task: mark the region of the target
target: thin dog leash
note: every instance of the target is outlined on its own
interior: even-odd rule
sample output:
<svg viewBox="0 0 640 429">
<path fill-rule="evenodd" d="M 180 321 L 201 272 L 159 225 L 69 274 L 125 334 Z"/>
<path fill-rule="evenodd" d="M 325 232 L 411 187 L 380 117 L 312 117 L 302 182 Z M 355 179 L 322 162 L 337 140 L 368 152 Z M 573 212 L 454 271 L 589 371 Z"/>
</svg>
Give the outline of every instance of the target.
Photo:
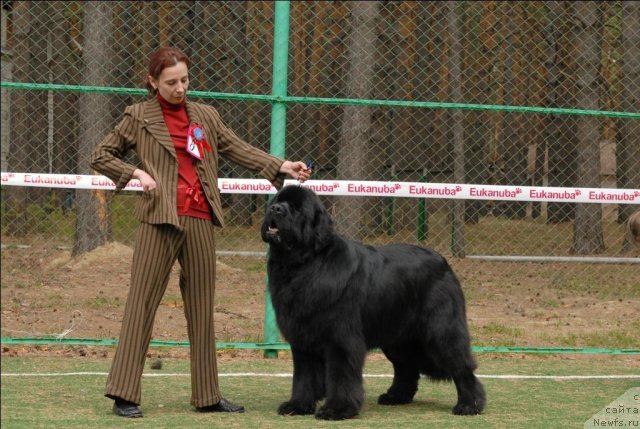
<svg viewBox="0 0 640 429">
<path fill-rule="evenodd" d="M 307 160 L 305 164 L 306 164 L 306 169 L 308 170 L 313 169 L 314 165 L 312 160 Z M 298 186 L 301 186 L 302 184 L 302 183 L 298 178 Z"/>
</svg>

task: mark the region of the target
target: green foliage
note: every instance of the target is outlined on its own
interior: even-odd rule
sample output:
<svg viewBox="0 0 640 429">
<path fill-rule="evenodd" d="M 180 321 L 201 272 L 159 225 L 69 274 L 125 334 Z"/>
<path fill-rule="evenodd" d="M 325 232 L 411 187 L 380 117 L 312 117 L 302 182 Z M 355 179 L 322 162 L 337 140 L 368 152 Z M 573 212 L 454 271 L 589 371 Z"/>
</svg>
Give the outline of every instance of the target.
<svg viewBox="0 0 640 429">
<path fill-rule="evenodd" d="M 119 306 L 121 304 L 118 297 L 113 298 L 108 296 L 100 295 L 92 299 L 88 299 L 86 302 L 87 307 L 95 309 L 101 309 L 114 308 Z"/>
<path fill-rule="evenodd" d="M 545 218 L 512 220 L 501 217 L 483 217 L 477 224 L 466 224 L 466 255 L 568 256 L 572 241 L 573 227 L 572 222 L 548 224 Z M 27 207 L 26 222 L 28 230 L 19 235 L 26 239 L 35 238 L 68 246 L 73 242 L 75 231 L 75 210 L 66 211 L 53 202 L 42 207 L 32 203 Z M 225 228 L 216 230 L 216 242 L 218 250 L 265 252 L 266 248 L 260 237 L 260 226 L 263 212 L 259 208 L 254 214 L 251 227 L 239 226 L 229 222 Z M 132 246 L 138 223 L 133 214 L 138 195 L 132 191 L 114 196 L 111 206 L 112 214 L 113 240 Z M 440 201 L 429 204 L 429 234 L 422 244 L 432 247 L 446 255 L 450 253 L 451 231 L 450 215 L 446 205 Z M 395 242 L 417 243 L 417 226 L 406 229 L 396 228 L 392 235 L 374 227 L 363 240 L 367 244 L 379 245 Z M 619 256 L 626 226 L 610 221 L 603 223 L 606 249 L 600 256 Z M 3 202 L 2 213 L 2 231 L 10 231 L 16 214 L 6 209 Z M 397 212 L 400 221 L 395 224 L 417 223 L 405 221 L 407 217 L 418 217 L 414 206 L 407 206 Z M 407 201 L 399 201 L 398 206 L 407 205 Z M 600 265 L 596 270 L 603 270 Z"/>
<path fill-rule="evenodd" d="M 112 213 L 112 221 L 114 241 L 121 242 L 128 245 L 132 245 L 135 237 L 135 231 L 138 225 L 138 222 L 133 215 L 134 208 L 137 201 L 138 194 L 127 193 L 129 194 L 119 194 L 114 197 L 111 205 Z"/>
</svg>

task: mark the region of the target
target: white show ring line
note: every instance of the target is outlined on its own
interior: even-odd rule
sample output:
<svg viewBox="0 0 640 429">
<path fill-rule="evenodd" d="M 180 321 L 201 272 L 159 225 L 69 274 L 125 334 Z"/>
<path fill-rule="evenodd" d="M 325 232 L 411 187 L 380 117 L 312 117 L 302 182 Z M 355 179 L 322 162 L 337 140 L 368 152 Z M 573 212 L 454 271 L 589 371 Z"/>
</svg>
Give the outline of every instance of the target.
<svg viewBox="0 0 640 429">
<path fill-rule="evenodd" d="M 535 375 L 513 374 L 476 374 L 478 378 L 491 379 L 524 380 L 585 380 L 608 379 L 640 379 L 640 374 L 582 375 Z M 108 372 L 62 372 L 60 373 L 2 373 L 1 377 L 51 377 L 74 376 L 107 376 Z M 238 373 L 221 373 L 217 375 L 220 377 L 255 377 L 278 378 L 292 378 L 292 373 L 272 373 L 240 372 Z M 190 373 L 144 373 L 142 377 L 189 377 Z M 393 374 L 364 374 L 364 378 L 392 378 Z"/>
</svg>

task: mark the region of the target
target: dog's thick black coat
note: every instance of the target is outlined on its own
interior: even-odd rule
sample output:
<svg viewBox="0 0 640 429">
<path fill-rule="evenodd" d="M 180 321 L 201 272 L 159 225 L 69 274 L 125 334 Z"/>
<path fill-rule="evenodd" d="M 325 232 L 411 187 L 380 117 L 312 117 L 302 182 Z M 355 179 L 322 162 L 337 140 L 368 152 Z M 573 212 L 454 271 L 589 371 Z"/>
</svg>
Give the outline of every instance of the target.
<svg viewBox="0 0 640 429">
<path fill-rule="evenodd" d="M 479 414 L 485 406 L 485 391 L 474 374 L 476 364 L 471 352 L 463 292 L 455 274 L 442 256 L 430 249 L 412 245 L 367 246 L 344 238 L 335 233 L 330 216 L 315 193 L 308 188 L 291 185 L 278 192 L 269 206 L 261 229 L 262 239 L 270 244 L 268 263 L 269 287 L 280 331 L 291 346 L 293 361 L 293 386 L 290 400 L 281 404 L 277 412 L 284 415 L 315 413 L 317 418 L 331 420 L 346 419 L 358 414 L 364 399 L 362 372 L 368 348 L 380 348 L 393 364 L 394 378 L 390 388 L 377 399 L 380 405 L 410 404 L 417 390 L 420 373 L 436 380 L 454 380 L 458 395 L 458 402 L 453 408 L 453 414 Z M 326 398 L 323 406 L 316 411 L 316 403 Z"/>
</svg>

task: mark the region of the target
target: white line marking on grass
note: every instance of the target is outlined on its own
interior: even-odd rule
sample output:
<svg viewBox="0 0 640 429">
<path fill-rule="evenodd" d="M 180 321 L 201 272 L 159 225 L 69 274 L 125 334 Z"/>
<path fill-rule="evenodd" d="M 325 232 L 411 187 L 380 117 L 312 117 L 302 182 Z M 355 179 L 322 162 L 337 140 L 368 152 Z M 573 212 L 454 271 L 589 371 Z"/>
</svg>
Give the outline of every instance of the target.
<svg viewBox="0 0 640 429">
<path fill-rule="evenodd" d="M 593 375 L 532 375 L 510 374 L 490 375 L 492 374 L 476 374 L 480 378 L 492 379 L 529 380 L 582 380 L 605 379 L 640 379 L 640 374 Z M 1 377 L 50 377 L 73 376 L 108 376 L 107 372 L 67 372 L 65 373 L 2 373 Z M 245 373 L 221 373 L 217 375 L 220 377 L 257 377 L 280 378 L 292 378 L 292 373 L 261 373 L 247 372 Z M 142 377 L 189 377 L 190 373 L 144 373 Z M 364 374 L 364 378 L 392 378 L 393 374 Z"/>
</svg>

